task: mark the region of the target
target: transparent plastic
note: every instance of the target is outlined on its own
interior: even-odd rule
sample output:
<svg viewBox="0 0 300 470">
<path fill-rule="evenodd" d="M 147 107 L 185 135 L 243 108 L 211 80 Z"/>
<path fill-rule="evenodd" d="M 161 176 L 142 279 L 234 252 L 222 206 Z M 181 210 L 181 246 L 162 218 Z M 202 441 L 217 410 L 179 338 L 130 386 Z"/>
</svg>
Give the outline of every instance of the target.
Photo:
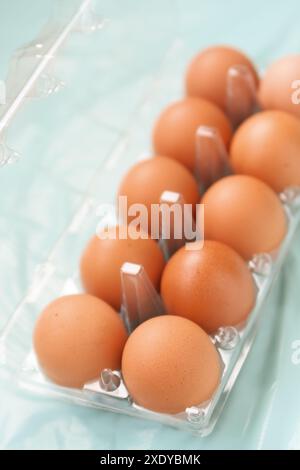
<svg viewBox="0 0 300 470">
<path fill-rule="evenodd" d="M 253 75 L 246 65 L 235 65 L 228 70 L 227 79 L 227 113 L 234 127 L 235 128 L 255 111 L 257 107 L 256 86 Z"/>
<path fill-rule="evenodd" d="M 185 241 L 184 237 L 177 237 L 174 231 L 174 224 L 172 224 L 172 217 L 170 220 L 171 223 L 166 227 L 164 222 L 168 219 L 164 215 L 163 208 L 165 204 L 167 208 L 180 208 L 182 215 L 182 228 L 184 221 L 184 199 L 181 194 L 169 191 L 164 191 L 162 194 L 160 199 L 161 211 L 160 243 L 165 257 L 167 259 L 176 251 L 184 245 Z"/>
<path fill-rule="evenodd" d="M 124 263 L 121 269 L 122 300 L 121 315 L 125 325 L 130 333 L 142 322 L 157 315 L 160 315 L 164 313 L 164 309 L 163 304 L 158 294 L 152 284 L 142 265 L 130 263 Z"/>
<path fill-rule="evenodd" d="M 103 21 L 93 11 L 93 0 L 67 0 L 63 2 L 56 0 L 50 5 L 49 18 L 45 17 L 45 22 L 39 34 L 27 44 L 23 45 L 14 51 L 7 66 L 5 82 L 3 88 L 4 99 L 0 104 L 0 167 L 17 161 L 20 157 L 19 151 L 12 149 L 6 141 L 7 130 L 14 118 L 29 98 L 44 98 L 61 90 L 66 85 L 55 73 L 56 58 L 72 32 L 92 32 L 102 27 Z"/>
<path fill-rule="evenodd" d="M 228 154 L 223 141 L 217 129 L 205 126 L 200 126 L 196 132 L 196 141 L 195 174 L 199 184 L 201 192 L 204 192 L 209 186 L 222 177 L 231 173 L 231 171 Z"/>
</svg>

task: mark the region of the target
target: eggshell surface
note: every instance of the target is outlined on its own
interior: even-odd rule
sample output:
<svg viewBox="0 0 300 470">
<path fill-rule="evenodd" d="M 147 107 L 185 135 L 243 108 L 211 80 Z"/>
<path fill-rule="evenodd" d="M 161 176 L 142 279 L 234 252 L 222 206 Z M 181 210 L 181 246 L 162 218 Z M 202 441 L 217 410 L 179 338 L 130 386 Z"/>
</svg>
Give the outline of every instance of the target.
<svg viewBox="0 0 300 470">
<path fill-rule="evenodd" d="M 262 108 L 269 110 L 275 109 L 285 111 L 291 113 L 300 118 L 300 54 L 294 54 L 281 58 L 270 65 L 267 69 L 259 87 L 259 101 Z"/>
<path fill-rule="evenodd" d="M 199 199 L 199 195 L 197 183 L 192 174 L 182 165 L 173 159 L 161 156 L 157 156 L 153 158 L 139 162 L 132 167 L 123 179 L 119 188 L 119 196 L 127 196 L 128 207 L 136 203 L 144 204 L 149 214 L 148 224 L 149 231 L 151 227 L 151 204 L 160 204 L 160 199 L 164 191 L 172 191 L 180 194 L 186 204 L 192 204 L 194 210 Z"/>
<path fill-rule="evenodd" d="M 233 175 L 224 178 L 213 184 L 204 195 L 202 202 L 204 206 L 204 226 L 205 238 L 222 242 L 233 248 L 248 261 L 253 255 L 265 252 L 271 252 L 279 247 L 287 231 L 287 221 L 285 212 L 277 194 L 263 182 L 251 176 L 241 175 Z"/>
<path fill-rule="evenodd" d="M 220 381 L 221 373 L 221 364 L 219 356 L 209 337 L 199 326 L 187 319 L 170 315 L 163 315 L 151 319 L 141 324 L 130 336 L 125 346 L 122 359 L 122 372 L 124 380 L 129 392 L 135 403 L 148 409 L 158 412 L 175 414 L 183 411 L 188 407 L 200 404 L 211 398 Z"/>
<path fill-rule="evenodd" d="M 79 294 L 61 297 L 50 303 L 43 311 L 36 322 L 33 339 L 35 351 L 40 365 L 46 376 L 57 384 L 69 387 L 80 388 L 87 382 L 97 379 L 104 368 L 120 369 L 122 352 L 128 335 L 119 316 L 111 307 L 101 300 L 87 294 Z"/>
<path fill-rule="evenodd" d="M 110 227 L 102 232 L 101 239 L 96 235 L 92 237 L 85 249 L 82 256 L 80 266 L 82 283 L 85 289 L 88 293 L 100 298 L 111 305 L 118 311 L 121 305 L 121 282 L 120 269 L 125 262 L 141 264 L 155 287 L 159 288 L 161 275 L 165 264 L 163 255 L 157 243 L 149 237 L 145 239 L 141 238 L 133 239 L 129 237 L 125 239 L 120 237 L 120 227 Z"/>
<path fill-rule="evenodd" d="M 300 120 L 294 116 L 282 111 L 265 111 L 252 116 L 243 123 L 237 131 L 232 141 L 230 152 L 230 162 L 235 173 L 255 176 L 263 181 L 273 188 L 277 193 L 290 186 L 300 185 Z"/>
<path fill-rule="evenodd" d="M 154 127 L 153 134 L 153 144 L 155 152 L 160 155 L 164 155 L 179 161 L 191 171 L 195 171 L 196 159 L 196 132 L 199 126 L 207 126 L 215 128 L 219 131 L 220 135 L 223 140 L 226 147 L 228 147 L 231 137 L 231 125 L 222 110 L 212 103 L 204 99 L 192 98 L 185 98 L 170 105 L 160 115 Z"/>
<path fill-rule="evenodd" d="M 183 247 L 170 259 L 166 266 L 162 279 L 161 291 L 163 300 L 168 313 L 188 318 L 198 324 L 208 333 L 214 332 L 220 327 L 240 324 L 245 320 L 255 304 L 256 292 L 253 279 L 245 262 L 233 249 L 220 242 L 205 240 L 203 249 L 189 250 Z"/>
<path fill-rule="evenodd" d="M 187 95 L 206 99 L 214 103 L 226 112 L 227 98 L 227 73 L 231 66 L 242 65 L 247 66 L 252 76 L 256 87 L 258 84 L 258 76 L 254 66 L 250 60 L 239 50 L 226 46 L 213 46 L 204 50 L 194 57 L 187 70 L 186 79 L 186 89 Z"/>
</svg>

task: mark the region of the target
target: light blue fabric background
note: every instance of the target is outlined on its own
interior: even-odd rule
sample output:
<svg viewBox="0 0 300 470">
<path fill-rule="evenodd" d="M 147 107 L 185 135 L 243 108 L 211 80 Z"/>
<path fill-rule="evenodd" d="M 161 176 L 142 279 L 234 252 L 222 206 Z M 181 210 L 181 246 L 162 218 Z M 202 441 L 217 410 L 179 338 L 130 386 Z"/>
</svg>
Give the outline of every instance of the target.
<svg viewBox="0 0 300 470">
<path fill-rule="evenodd" d="M 88 36 L 74 32 L 57 63 L 57 72 L 66 82 L 66 88 L 56 95 L 27 103 L 7 134 L 8 142 L 22 154 L 19 163 L 0 169 L 0 331 L 5 325 L 26 292 L 37 264 L 45 260 L 49 251 L 76 211 L 96 169 L 114 156 L 121 138 L 134 120 L 135 114 L 147 97 L 154 70 L 158 70 L 167 52 L 177 38 L 184 42 L 184 55 L 189 58 L 199 49 L 211 43 L 227 43 L 239 46 L 253 57 L 261 70 L 274 58 L 300 49 L 299 4 L 297 0 L 276 1 L 202 0 L 146 0 L 100 1 L 96 5 L 97 11 L 110 19 L 103 31 Z M 37 396 L 16 388 L 12 377 L 4 367 L 0 368 L 0 448 L 101 449 L 232 449 L 300 448 L 300 365 L 292 363 L 293 343 L 300 338 L 300 302 L 299 293 L 300 271 L 299 231 L 268 303 L 257 339 L 213 434 L 203 439 L 154 423 L 84 408 Z M 50 0 L 32 0 L 28 2 L 1 1 L 0 16 L 2 23 L 0 31 L 0 78 L 5 78 L 9 57 L 13 50 L 31 39 L 40 29 L 52 9 Z"/>
</svg>

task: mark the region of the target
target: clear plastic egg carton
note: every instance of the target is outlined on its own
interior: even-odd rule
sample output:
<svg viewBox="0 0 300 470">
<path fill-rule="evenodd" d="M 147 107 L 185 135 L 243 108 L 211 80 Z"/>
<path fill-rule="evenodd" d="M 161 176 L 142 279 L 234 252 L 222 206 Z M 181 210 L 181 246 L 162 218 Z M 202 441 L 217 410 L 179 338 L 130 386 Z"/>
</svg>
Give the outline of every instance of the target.
<svg viewBox="0 0 300 470">
<path fill-rule="evenodd" d="M 103 211 L 103 195 L 107 189 L 113 200 L 120 177 L 128 163 L 128 156 L 135 162 L 137 148 L 133 133 L 131 140 L 122 146 L 118 157 L 114 153 L 95 178 L 95 186 L 86 197 L 70 224 L 49 255 L 47 261 L 38 267 L 30 289 L 4 330 L 0 340 L 0 362 L 11 369 L 18 384 L 27 389 L 82 405 L 153 420 L 204 436 L 211 432 L 219 416 L 241 368 L 253 343 L 260 319 L 264 312 L 264 303 L 285 258 L 300 218 L 300 188 L 289 188 L 279 196 L 288 217 L 288 232 L 278 251 L 256 255 L 249 263 L 257 288 L 257 298 L 256 305 L 245 324 L 238 327 L 222 327 L 211 338 L 219 353 L 223 366 L 222 380 L 212 399 L 208 403 L 196 404 L 177 415 L 171 415 L 156 413 L 137 406 L 130 397 L 122 380 L 121 372 L 104 369 L 96 382 L 86 384 L 82 390 L 71 389 L 56 385 L 47 380 L 40 371 L 32 346 L 32 334 L 35 322 L 42 309 L 51 301 L 59 296 L 83 292 L 78 269 L 80 256 L 89 238 L 97 229 L 115 222 L 111 211 Z M 140 267 L 128 263 L 121 268 L 123 292 L 123 303 L 121 314 L 129 327 L 150 316 L 161 313 L 162 306 L 161 299 Z M 147 293 L 148 299 L 147 310 L 139 307 L 139 292 Z M 132 307 L 126 300 L 127 294 L 133 297 L 136 304 Z M 125 151 L 127 155 L 126 164 L 122 157 Z M 134 311 L 135 319 L 130 315 Z"/>
<path fill-rule="evenodd" d="M 219 416 L 241 368 L 253 343 L 260 319 L 264 312 L 264 303 L 285 258 L 300 218 L 300 189 L 290 189 L 280 195 L 286 211 L 289 223 L 289 227 L 286 237 L 278 251 L 272 254 L 266 253 L 255 256 L 248 264 L 258 289 L 256 305 L 245 324 L 239 327 L 221 327 L 211 338 L 219 353 L 223 366 L 222 380 L 212 399 L 208 403 L 196 404 L 177 415 L 170 415 L 151 412 L 136 405 L 131 399 L 122 380 L 121 371 L 104 370 L 97 381 L 86 384 L 83 390 L 70 389 L 56 385 L 45 378 L 39 369 L 32 347 L 32 333 L 36 319 L 45 305 L 55 298 L 64 295 L 82 292 L 77 264 L 84 246 L 95 227 L 107 222 L 105 216 L 99 219 L 99 202 L 91 197 L 86 200 L 51 254 L 46 263 L 40 266 L 31 287 L 1 336 L 0 345 L 0 353 L 1 363 L 11 368 L 19 385 L 33 391 L 60 398 L 78 404 L 157 421 L 204 436 L 211 432 Z M 153 314 L 158 313 L 161 305 L 159 297 L 140 270 L 134 271 L 136 265 L 123 266 L 128 282 L 138 298 L 139 289 L 146 290 L 152 298 Z M 67 253 L 74 255 L 70 267 L 65 262 Z M 123 285 L 123 295 L 127 288 L 126 281 Z M 125 302 L 124 308 L 128 307 Z"/>
<path fill-rule="evenodd" d="M 104 370 L 97 381 L 85 385 L 84 389 L 79 390 L 62 387 L 48 381 L 39 370 L 32 346 L 32 335 L 35 322 L 42 309 L 52 300 L 62 295 L 82 292 L 78 268 L 80 256 L 89 238 L 94 234 L 97 227 L 113 222 L 110 212 L 103 214 L 103 203 L 113 203 L 121 176 L 136 161 L 150 155 L 149 138 L 154 120 L 163 107 L 182 96 L 182 81 L 183 71 L 190 54 L 186 49 L 183 38 L 177 38 L 173 42 L 167 52 L 163 61 L 153 75 L 148 92 L 127 129 L 122 135 L 117 145 L 95 175 L 79 209 L 45 261 L 36 268 L 36 272 L 29 289 L 0 336 L 0 363 L 9 368 L 18 385 L 32 391 L 59 398 L 81 405 L 153 420 L 204 436 L 211 432 L 220 415 L 229 394 L 253 343 L 260 319 L 264 312 L 264 304 L 287 253 L 300 218 L 300 188 L 290 188 L 283 192 L 280 197 L 288 218 L 288 232 L 279 250 L 275 253 L 265 253 L 257 255 L 248 264 L 257 286 L 257 303 L 244 325 L 237 327 L 221 327 L 211 339 L 219 352 L 223 367 L 222 380 L 212 399 L 206 403 L 197 403 L 176 416 L 151 412 L 136 405 L 129 396 L 119 371 Z M 137 301 L 139 289 L 147 290 L 154 314 L 158 313 L 161 306 L 160 298 L 138 267 L 130 265 L 124 268 L 123 279 L 134 288 Z M 124 302 L 122 312 L 125 318 L 130 318 L 129 306 Z M 126 300 L 127 288 L 125 281 L 123 295 Z M 145 311 L 139 313 L 145 319 Z"/>
</svg>

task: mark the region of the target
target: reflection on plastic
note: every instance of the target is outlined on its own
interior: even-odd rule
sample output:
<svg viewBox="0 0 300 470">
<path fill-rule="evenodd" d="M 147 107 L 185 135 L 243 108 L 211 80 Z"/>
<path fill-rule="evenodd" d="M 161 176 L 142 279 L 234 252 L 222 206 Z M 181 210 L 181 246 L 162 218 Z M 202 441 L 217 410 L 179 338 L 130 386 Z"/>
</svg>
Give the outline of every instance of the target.
<svg viewBox="0 0 300 470">
<path fill-rule="evenodd" d="M 31 77 L 32 73 L 43 61 L 45 65 L 36 79 L 32 83 L 26 95 L 26 98 L 36 98 L 45 97 L 58 91 L 64 87 L 64 83 L 54 75 L 53 71 L 55 54 L 51 52 L 51 48 L 53 40 L 52 36 L 44 33 L 40 38 L 16 51 L 11 61 L 7 79 L 7 99 L 12 101 L 18 92 Z"/>
<path fill-rule="evenodd" d="M 79 13 L 78 18 L 74 26 L 73 30 L 77 32 L 89 33 L 97 30 L 103 27 L 104 22 L 102 18 L 96 13 L 96 6 L 97 0 L 74 0 L 70 1 L 52 0 L 52 21 L 57 24 L 61 24 L 63 25 L 71 20 L 72 16 L 74 13 L 74 8 L 77 8 Z"/>
<path fill-rule="evenodd" d="M 166 259 L 170 258 L 171 255 L 185 244 L 185 240 L 183 236 L 184 224 L 184 200 L 181 194 L 174 192 L 168 191 L 164 191 L 160 198 L 161 211 L 160 228 L 160 245 Z M 180 218 L 177 222 L 182 226 L 176 228 L 181 232 L 179 237 L 177 238 L 175 233 L 176 229 L 175 224 L 176 210 L 176 206 L 179 209 L 178 214 L 179 219 Z M 172 210 L 172 214 L 170 217 L 166 217 L 163 209 L 165 205 Z"/>
<path fill-rule="evenodd" d="M 193 406 L 186 409 L 186 416 L 188 421 L 192 424 L 198 425 L 204 423 L 206 415 L 205 410 L 200 407 L 194 406 Z"/>
<path fill-rule="evenodd" d="M 147 274 L 142 266 L 134 263 L 124 263 L 121 268 L 122 303 L 121 314 L 126 327 L 131 333 L 139 324 L 148 319 L 165 313 L 162 301 L 159 295 L 152 284 Z"/>
<path fill-rule="evenodd" d="M 260 253 L 262 254 L 254 255 L 253 257 L 249 262 L 249 267 L 252 272 L 256 274 L 258 274 L 262 276 L 268 276 L 271 274 L 273 266 L 273 260 L 271 254 L 267 253 Z"/>
<path fill-rule="evenodd" d="M 84 33 L 91 33 L 97 30 L 101 29 L 107 24 L 108 20 L 105 20 L 101 17 L 97 15 L 92 7 L 91 5 L 90 7 L 86 9 L 80 17 L 74 31 L 78 31 Z"/>
<path fill-rule="evenodd" d="M 214 337 L 216 345 L 221 348 L 226 350 L 230 350 L 235 348 L 239 342 L 240 338 L 238 330 L 234 327 L 232 326 L 228 326 L 226 327 L 220 327 Z"/>
<path fill-rule="evenodd" d="M 20 154 L 16 151 L 9 147 L 2 138 L 0 141 L 0 167 L 9 164 L 14 163 L 19 160 L 20 156 Z"/>
<path fill-rule="evenodd" d="M 196 132 L 196 161 L 195 174 L 200 186 L 200 189 L 203 191 L 220 178 L 231 173 L 228 154 L 223 141 L 217 129 L 212 127 L 204 126 L 200 126 Z"/>
<path fill-rule="evenodd" d="M 104 391 L 111 392 L 115 391 L 120 385 L 121 381 L 120 377 L 114 372 L 110 369 L 104 369 L 101 373 L 99 381 L 100 388 L 104 390 Z"/>
<path fill-rule="evenodd" d="M 234 128 L 236 128 L 239 124 L 253 113 L 257 105 L 256 88 L 253 75 L 246 65 L 237 65 L 232 67 L 228 70 L 227 79 L 227 113 Z"/>
<path fill-rule="evenodd" d="M 283 203 L 288 206 L 289 206 L 289 209 L 293 211 L 299 209 L 300 205 L 300 187 L 298 186 L 291 186 L 293 187 L 289 187 L 280 194 L 280 198 L 282 202 Z"/>
</svg>

